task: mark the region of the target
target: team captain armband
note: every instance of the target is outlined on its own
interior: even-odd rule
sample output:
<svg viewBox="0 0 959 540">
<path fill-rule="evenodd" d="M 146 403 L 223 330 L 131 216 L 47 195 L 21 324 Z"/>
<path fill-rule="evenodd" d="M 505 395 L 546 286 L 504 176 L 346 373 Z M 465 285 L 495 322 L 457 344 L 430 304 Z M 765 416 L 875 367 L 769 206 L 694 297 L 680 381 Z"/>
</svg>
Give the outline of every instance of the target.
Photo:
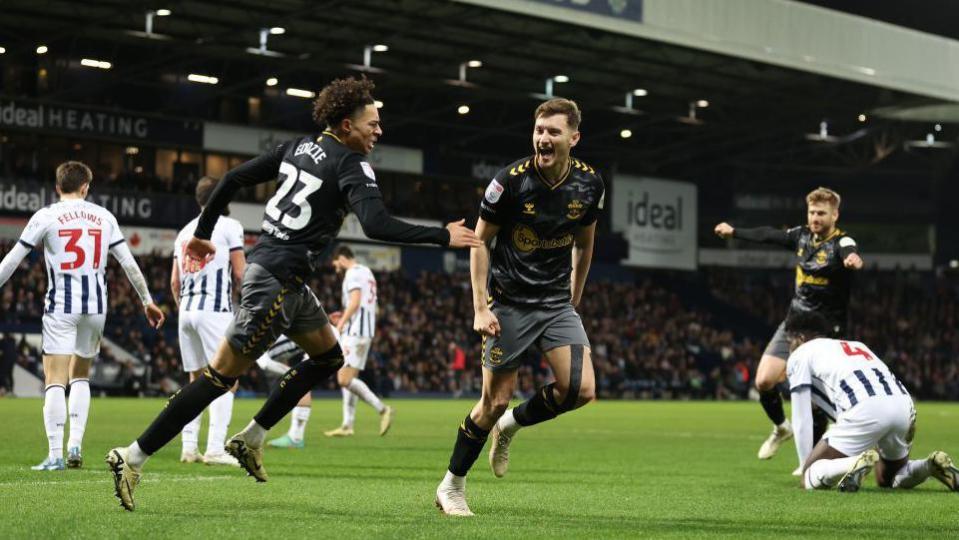
<svg viewBox="0 0 959 540">
<path fill-rule="evenodd" d="M 841 258 L 844 259 L 850 255 L 850 254 L 857 253 L 857 245 L 854 239 L 850 237 L 846 236 L 840 239 L 838 243 L 839 245 Z"/>
</svg>

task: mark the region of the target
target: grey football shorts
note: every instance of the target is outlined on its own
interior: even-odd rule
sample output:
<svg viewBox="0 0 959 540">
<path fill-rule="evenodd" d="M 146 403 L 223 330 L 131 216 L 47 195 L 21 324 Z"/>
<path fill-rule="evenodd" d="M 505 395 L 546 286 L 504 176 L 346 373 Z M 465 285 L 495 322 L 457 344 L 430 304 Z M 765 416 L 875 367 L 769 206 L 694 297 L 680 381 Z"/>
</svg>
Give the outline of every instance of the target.
<svg viewBox="0 0 959 540">
<path fill-rule="evenodd" d="M 229 344 L 245 357 L 255 359 L 262 355 L 282 334 L 293 335 L 309 332 L 329 324 L 327 316 L 315 295 L 302 279 L 284 283 L 277 279 L 274 275 L 258 264 L 248 264 L 243 277 L 239 305 L 226 334 Z"/>
<path fill-rule="evenodd" d="M 519 368 L 525 352 L 534 345 L 544 352 L 559 347 L 577 344 L 589 347 L 589 342 L 581 318 L 570 304 L 556 308 L 525 308 L 509 306 L 494 302 L 492 309 L 500 324 L 501 332 L 499 337 L 485 337 L 483 341 L 483 366 L 493 371 L 511 371 Z"/>
</svg>

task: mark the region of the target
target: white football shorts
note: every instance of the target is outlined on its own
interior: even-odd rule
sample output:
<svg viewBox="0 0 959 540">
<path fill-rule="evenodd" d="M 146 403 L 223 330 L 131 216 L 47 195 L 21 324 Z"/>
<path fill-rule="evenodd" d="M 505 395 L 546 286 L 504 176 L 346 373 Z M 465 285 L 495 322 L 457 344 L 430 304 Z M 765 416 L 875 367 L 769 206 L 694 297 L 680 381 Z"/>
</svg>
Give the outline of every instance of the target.
<svg viewBox="0 0 959 540">
<path fill-rule="evenodd" d="M 183 370 L 189 372 L 201 370 L 208 365 L 225 336 L 228 328 L 233 319 L 233 313 L 224 313 L 198 310 L 186 311 L 180 310 L 179 315 L 179 339 Z"/>
<path fill-rule="evenodd" d="M 881 396 L 877 395 L 864 400 L 845 412 L 840 414 L 835 424 L 830 427 L 823 437 L 830 446 L 848 456 L 856 456 L 869 449 L 877 448 L 882 459 L 892 461 L 902 459 L 909 455 L 914 431 L 915 411 L 912 399 L 906 395 Z"/>
<path fill-rule="evenodd" d="M 365 367 L 370 350 L 372 338 L 368 337 L 350 336 L 341 336 L 339 340 L 344 354 L 344 361 L 345 365 L 362 371 Z"/>
<path fill-rule="evenodd" d="M 106 316 L 102 314 L 75 314 L 49 313 L 42 316 L 42 346 L 43 354 L 50 355 L 75 355 L 83 358 L 92 359 L 99 354 Z"/>
</svg>

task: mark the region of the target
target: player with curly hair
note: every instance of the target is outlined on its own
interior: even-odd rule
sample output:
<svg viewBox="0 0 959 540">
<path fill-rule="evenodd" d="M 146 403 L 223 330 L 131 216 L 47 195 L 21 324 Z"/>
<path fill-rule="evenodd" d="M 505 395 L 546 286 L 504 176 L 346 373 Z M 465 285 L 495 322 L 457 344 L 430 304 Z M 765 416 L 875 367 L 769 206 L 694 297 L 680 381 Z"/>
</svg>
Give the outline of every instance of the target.
<svg viewBox="0 0 959 540">
<path fill-rule="evenodd" d="M 318 94 L 312 115 L 324 132 L 290 141 L 229 171 L 213 192 L 200 217 L 192 239 L 185 245 L 185 262 L 199 269 L 213 256 L 216 247 L 209 241 L 218 217 L 239 188 L 278 179 L 279 188 L 266 204 L 260 238 L 249 254 L 238 307 L 223 340 L 202 375 L 179 391 L 142 435 L 128 446 L 115 448 L 106 457 L 115 482 L 115 493 L 125 510 L 134 510 L 134 492 L 146 459 L 169 442 L 192 419 L 227 390 L 282 333 L 304 350 L 308 357 L 286 372 L 247 427 L 228 441 L 226 448 L 258 482 L 268 480 L 262 461 L 262 450 L 267 431 L 282 419 L 311 388 L 335 375 L 345 361 L 324 309 L 305 282 L 319 263 L 320 254 L 337 235 L 348 212 L 355 212 L 366 235 L 376 240 L 411 243 L 428 243 L 457 248 L 483 245 L 461 219 L 442 228 L 419 226 L 396 219 L 386 211 L 368 156 L 383 133 L 373 94 L 373 81 L 350 78 L 334 80 Z"/>
</svg>

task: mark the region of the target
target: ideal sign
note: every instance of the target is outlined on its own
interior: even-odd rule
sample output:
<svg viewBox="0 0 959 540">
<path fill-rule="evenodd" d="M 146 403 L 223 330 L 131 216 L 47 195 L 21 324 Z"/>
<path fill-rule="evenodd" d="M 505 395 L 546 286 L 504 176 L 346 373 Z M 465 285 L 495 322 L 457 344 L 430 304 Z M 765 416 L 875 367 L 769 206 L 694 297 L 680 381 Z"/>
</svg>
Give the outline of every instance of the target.
<svg viewBox="0 0 959 540">
<path fill-rule="evenodd" d="M 629 243 L 629 257 L 622 263 L 635 266 L 695 270 L 697 266 L 697 190 L 696 184 L 625 175 L 615 175 L 612 202 L 612 226 L 614 231 L 621 232 Z"/>
</svg>

